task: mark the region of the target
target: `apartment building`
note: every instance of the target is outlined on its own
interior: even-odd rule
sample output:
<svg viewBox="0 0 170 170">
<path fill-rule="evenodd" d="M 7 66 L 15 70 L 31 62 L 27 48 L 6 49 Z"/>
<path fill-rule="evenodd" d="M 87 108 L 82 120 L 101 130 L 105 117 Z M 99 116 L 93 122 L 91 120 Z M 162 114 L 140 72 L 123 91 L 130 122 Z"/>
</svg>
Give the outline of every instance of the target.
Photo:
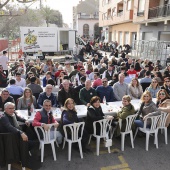
<svg viewBox="0 0 170 170">
<path fill-rule="evenodd" d="M 134 3 L 134 8 L 133 23 L 136 24 L 140 24 L 140 30 L 139 39 L 142 40 L 151 40 L 170 41 L 170 0 L 135 0 Z"/>
<path fill-rule="evenodd" d="M 133 14 L 134 4 L 134 0 L 100 0 L 99 3 L 99 26 L 104 28 L 103 29 L 102 36 L 106 37 L 105 38 L 105 41 L 118 41 L 120 45 L 127 44 L 131 44 L 132 42 L 133 41 L 137 39 L 139 35 L 138 36 L 139 30 L 139 24 L 134 24 L 133 21 Z"/>
<path fill-rule="evenodd" d="M 99 28 L 99 0 L 81 0 L 78 5 L 73 7 L 73 29 L 76 29 L 77 31 L 77 35 L 83 36 L 92 39 L 96 38 L 101 37 L 101 28 Z"/>
<path fill-rule="evenodd" d="M 103 28 L 103 35 L 106 41 L 117 41 L 121 44 L 127 44 L 125 43 L 131 44 L 135 40 L 153 40 L 170 41 L 170 0 L 100 0 L 99 5 L 99 26 Z"/>
</svg>

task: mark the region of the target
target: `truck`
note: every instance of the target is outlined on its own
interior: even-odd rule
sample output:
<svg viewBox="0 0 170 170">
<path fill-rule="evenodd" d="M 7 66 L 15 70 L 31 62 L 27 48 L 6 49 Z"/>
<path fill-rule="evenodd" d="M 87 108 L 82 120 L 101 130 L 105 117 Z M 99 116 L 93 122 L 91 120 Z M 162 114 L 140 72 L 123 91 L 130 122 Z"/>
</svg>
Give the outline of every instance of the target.
<svg viewBox="0 0 170 170">
<path fill-rule="evenodd" d="M 72 30 L 68 28 L 48 27 L 20 27 L 21 47 L 23 52 L 27 55 L 34 55 L 36 54 L 41 60 L 45 59 L 45 56 L 48 55 L 53 56 L 57 54 L 61 54 L 65 52 L 71 53 L 75 44 L 78 43 L 79 48 L 87 44 L 80 37 L 76 36 L 76 30 Z"/>
</svg>

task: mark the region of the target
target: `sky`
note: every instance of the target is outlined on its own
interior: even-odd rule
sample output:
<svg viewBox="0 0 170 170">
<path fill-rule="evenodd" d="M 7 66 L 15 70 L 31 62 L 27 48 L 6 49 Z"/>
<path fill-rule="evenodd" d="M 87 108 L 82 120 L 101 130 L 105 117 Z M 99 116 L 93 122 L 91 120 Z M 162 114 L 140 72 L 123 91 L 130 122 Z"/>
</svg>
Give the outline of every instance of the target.
<svg viewBox="0 0 170 170">
<path fill-rule="evenodd" d="M 64 24 L 65 23 L 66 23 L 70 26 L 72 26 L 72 10 L 73 6 L 76 6 L 79 2 L 81 0 L 41 0 L 43 5 L 43 6 L 47 6 L 46 5 L 52 9 L 54 9 L 58 10 L 62 13 L 63 17 Z M 32 7 L 37 6 L 39 9 L 39 2 L 35 2 L 35 4 L 31 5 L 31 7 L 34 6 Z"/>
</svg>

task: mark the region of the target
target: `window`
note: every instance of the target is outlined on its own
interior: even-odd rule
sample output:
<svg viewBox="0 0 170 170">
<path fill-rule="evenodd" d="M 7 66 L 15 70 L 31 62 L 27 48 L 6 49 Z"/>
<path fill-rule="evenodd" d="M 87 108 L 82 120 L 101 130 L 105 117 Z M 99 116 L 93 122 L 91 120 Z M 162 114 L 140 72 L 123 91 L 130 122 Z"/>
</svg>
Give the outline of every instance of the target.
<svg viewBox="0 0 170 170">
<path fill-rule="evenodd" d="M 116 16 L 116 8 L 115 6 L 112 10 L 112 16 Z"/>
<path fill-rule="evenodd" d="M 131 10 L 132 1 L 130 0 L 128 0 L 127 3 L 127 10 Z"/>
<path fill-rule="evenodd" d="M 84 24 L 83 27 L 83 35 L 88 36 L 89 36 L 89 25 L 88 24 Z"/>
<path fill-rule="evenodd" d="M 138 12 L 144 12 L 145 6 L 145 0 L 139 0 L 138 3 Z"/>
</svg>

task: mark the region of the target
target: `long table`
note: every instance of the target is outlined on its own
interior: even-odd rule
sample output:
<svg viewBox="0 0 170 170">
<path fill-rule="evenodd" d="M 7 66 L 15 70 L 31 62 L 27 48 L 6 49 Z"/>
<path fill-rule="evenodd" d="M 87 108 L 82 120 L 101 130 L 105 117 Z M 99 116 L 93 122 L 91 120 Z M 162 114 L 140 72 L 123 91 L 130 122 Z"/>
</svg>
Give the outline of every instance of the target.
<svg viewBox="0 0 170 170">
<path fill-rule="evenodd" d="M 118 101 L 114 102 L 110 102 L 106 104 L 101 103 L 101 106 L 104 114 L 107 115 L 113 115 L 113 116 L 117 114 L 117 112 L 121 110 L 122 105 L 122 101 Z M 38 111 L 41 109 L 37 109 L 30 115 L 32 116 L 28 116 L 28 114 L 27 110 L 16 110 L 16 111 L 18 114 L 20 116 L 31 122 L 31 120 L 32 122 L 36 113 L 36 111 Z M 81 118 L 86 117 L 87 113 L 87 106 L 83 105 L 77 105 L 75 106 L 76 108 L 77 114 L 79 118 Z M 53 115 L 56 120 L 59 121 L 60 121 L 61 117 L 61 114 L 62 112 L 60 108 L 52 108 Z M 132 100 L 131 102 L 135 108 L 135 110 L 139 109 L 141 101 L 142 100 Z M 153 99 L 154 102 L 156 102 L 156 99 Z"/>
</svg>

